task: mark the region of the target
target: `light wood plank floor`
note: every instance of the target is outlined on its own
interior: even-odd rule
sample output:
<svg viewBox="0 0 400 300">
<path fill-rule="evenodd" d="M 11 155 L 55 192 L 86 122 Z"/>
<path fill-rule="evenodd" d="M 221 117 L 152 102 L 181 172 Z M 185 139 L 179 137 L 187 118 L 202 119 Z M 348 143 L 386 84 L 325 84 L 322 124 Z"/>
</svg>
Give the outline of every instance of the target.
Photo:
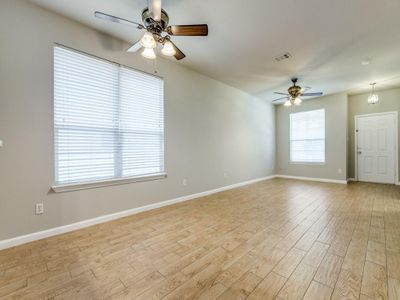
<svg viewBox="0 0 400 300">
<path fill-rule="evenodd" d="M 5 250 L 0 252 L 0 299 L 250 299 L 400 299 L 400 187 L 386 185 L 355 183 L 347 185 L 317 183 L 275 179 L 156 210 Z"/>
</svg>

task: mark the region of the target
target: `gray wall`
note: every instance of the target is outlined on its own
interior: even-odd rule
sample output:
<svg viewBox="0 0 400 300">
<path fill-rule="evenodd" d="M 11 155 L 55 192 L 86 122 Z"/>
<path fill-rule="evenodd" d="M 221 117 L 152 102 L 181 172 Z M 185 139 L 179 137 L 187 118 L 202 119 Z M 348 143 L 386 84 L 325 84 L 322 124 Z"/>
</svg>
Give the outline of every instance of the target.
<svg viewBox="0 0 400 300">
<path fill-rule="evenodd" d="M 277 174 L 284 175 L 308 177 L 338 180 L 346 180 L 347 154 L 346 155 L 347 115 L 347 95 L 343 93 L 322 97 L 304 101 L 301 106 L 293 108 L 288 108 L 281 105 L 276 107 L 276 146 L 277 160 L 276 164 Z M 297 112 L 320 109 L 325 109 L 326 127 L 326 163 L 323 165 L 301 164 L 294 164 L 290 163 L 289 148 L 290 126 L 289 116 L 291 112 Z M 341 174 L 338 172 L 341 168 Z"/>
<path fill-rule="evenodd" d="M 377 104 L 373 105 L 368 105 L 367 100 L 369 93 L 351 96 L 349 96 L 348 107 L 348 122 L 349 126 L 348 131 L 349 146 L 348 150 L 349 172 L 349 178 L 355 178 L 355 158 L 354 141 L 355 137 L 354 133 L 355 131 L 354 127 L 355 123 L 354 118 L 357 115 L 376 113 L 395 111 L 400 111 L 400 89 L 396 88 L 377 92 L 379 96 L 380 100 Z M 400 130 L 397 131 L 400 133 Z M 400 135 L 399 140 L 400 142 Z"/>
<path fill-rule="evenodd" d="M 151 73 L 153 63 L 138 55 L 126 54 L 127 44 L 22 0 L 1 0 L 0 6 L 0 139 L 4 139 L 4 148 L 0 148 L 0 240 L 9 238 L 120 211 L 273 174 L 275 149 L 274 108 L 266 102 L 164 59 L 157 60 L 160 75 L 165 78 L 165 109 L 166 163 L 167 179 L 80 191 L 56 194 L 49 191 L 53 181 L 53 44 L 56 42 Z M 34 216 L 34 203 L 44 202 L 45 214 Z M 188 186 L 182 186 L 183 177 L 188 179 Z M 224 178 L 224 171 L 229 175 Z"/>
</svg>

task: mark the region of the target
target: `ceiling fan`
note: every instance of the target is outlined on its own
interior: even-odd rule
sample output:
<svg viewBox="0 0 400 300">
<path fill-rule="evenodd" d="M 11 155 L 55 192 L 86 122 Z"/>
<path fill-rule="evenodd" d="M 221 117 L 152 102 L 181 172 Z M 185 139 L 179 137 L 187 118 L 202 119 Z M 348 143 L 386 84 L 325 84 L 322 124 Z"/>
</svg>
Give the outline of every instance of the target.
<svg viewBox="0 0 400 300">
<path fill-rule="evenodd" d="M 302 99 L 300 97 L 322 96 L 324 94 L 321 92 L 306 93 L 307 90 L 312 89 L 309 87 L 301 88 L 300 86 L 296 85 L 296 84 L 298 80 L 297 78 L 292 78 L 291 80 L 293 84 L 288 90 L 288 93 L 275 92 L 275 94 L 284 95 L 285 95 L 285 97 L 279 98 L 272 101 L 272 103 L 276 102 L 280 102 L 283 100 L 287 100 L 284 102 L 284 106 L 300 105 L 302 103 Z"/>
<path fill-rule="evenodd" d="M 207 24 L 186 25 L 168 25 L 169 21 L 169 17 L 166 11 L 161 8 L 161 0 L 148 0 L 148 6 L 142 12 L 142 20 L 143 24 L 121 18 L 97 11 L 95 13 L 95 17 L 117 23 L 129 25 L 145 31 L 142 38 L 131 46 L 127 51 L 130 52 L 135 52 L 143 47 L 142 57 L 143 56 L 150 59 L 155 59 L 156 55 L 154 51 L 158 44 L 163 45 L 161 53 L 166 56 L 173 56 L 178 60 L 184 59 L 186 55 L 171 41 L 171 36 L 208 36 L 208 28 Z"/>
</svg>

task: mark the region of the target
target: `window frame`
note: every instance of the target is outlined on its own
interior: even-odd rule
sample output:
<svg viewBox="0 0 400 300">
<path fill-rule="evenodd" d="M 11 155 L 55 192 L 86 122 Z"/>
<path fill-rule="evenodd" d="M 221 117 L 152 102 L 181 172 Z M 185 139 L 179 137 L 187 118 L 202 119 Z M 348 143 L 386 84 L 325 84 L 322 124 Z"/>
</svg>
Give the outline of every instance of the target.
<svg viewBox="0 0 400 300">
<path fill-rule="evenodd" d="M 57 162 L 58 164 L 55 138 L 56 140 L 56 131 L 59 130 L 56 126 L 55 121 L 55 112 L 53 108 L 53 178 L 53 182 L 50 189 L 57 193 L 74 191 L 102 187 L 148 181 L 163 179 L 167 177 L 165 158 L 165 95 L 163 91 L 162 98 L 162 112 L 163 120 L 162 143 L 162 172 L 140 175 L 136 176 L 116 177 L 105 179 L 69 183 L 63 184 L 56 183 L 57 173 Z M 101 57 L 60 44 L 54 42 L 53 49 L 57 47 L 61 48 L 102 61 L 108 62 L 117 66 L 120 68 L 124 68 L 158 78 L 162 80 L 163 89 L 164 91 L 165 82 L 163 77 L 161 76 L 139 70 Z M 53 106 L 55 102 L 55 75 L 53 72 Z M 114 167 L 114 174 L 119 171 L 122 171 L 122 168 L 116 169 Z M 112 131 L 117 130 L 114 128 L 112 129 L 106 129 L 106 131 L 110 130 Z M 55 59 L 53 55 L 53 68 Z M 120 138 L 118 133 L 118 138 Z"/>
<path fill-rule="evenodd" d="M 289 163 L 295 165 L 326 165 L 327 158 L 326 155 L 326 109 L 324 108 L 317 108 L 319 109 L 315 109 L 297 112 L 291 113 L 289 115 Z M 293 114 L 302 113 L 312 112 L 313 111 L 323 111 L 324 115 L 324 140 L 323 138 L 324 144 L 324 161 L 319 162 L 305 161 L 293 161 L 292 158 L 292 153 L 291 148 L 292 150 L 292 116 Z M 307 139 L 310 140 L 322 140 L 320 139 Z"/>
</svg>

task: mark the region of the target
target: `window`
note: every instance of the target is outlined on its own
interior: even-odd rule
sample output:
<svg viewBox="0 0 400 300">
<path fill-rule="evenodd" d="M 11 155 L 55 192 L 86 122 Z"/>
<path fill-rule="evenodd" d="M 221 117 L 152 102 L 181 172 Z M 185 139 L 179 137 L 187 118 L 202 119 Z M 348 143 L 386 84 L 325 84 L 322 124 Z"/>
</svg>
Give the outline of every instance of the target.
<svg viewBox="0 0 400 300">
<path fill-rule="evenodd" d="M 58 186 L 125 178 L 150 176 L 156 174 L 163 174 L 164 168 L 163 79 L 72 50 L 57 45 L 54 49 L 54 127 L 55 149 L 55 185 Z"/>
<path fill-rule="evenodd" d="M 316 163 L 325 163 L 325 110 L 321 109 L 311 111 L 295 113 L 290 114 L 290 161 L 293 162 Z"/>
</svg>

